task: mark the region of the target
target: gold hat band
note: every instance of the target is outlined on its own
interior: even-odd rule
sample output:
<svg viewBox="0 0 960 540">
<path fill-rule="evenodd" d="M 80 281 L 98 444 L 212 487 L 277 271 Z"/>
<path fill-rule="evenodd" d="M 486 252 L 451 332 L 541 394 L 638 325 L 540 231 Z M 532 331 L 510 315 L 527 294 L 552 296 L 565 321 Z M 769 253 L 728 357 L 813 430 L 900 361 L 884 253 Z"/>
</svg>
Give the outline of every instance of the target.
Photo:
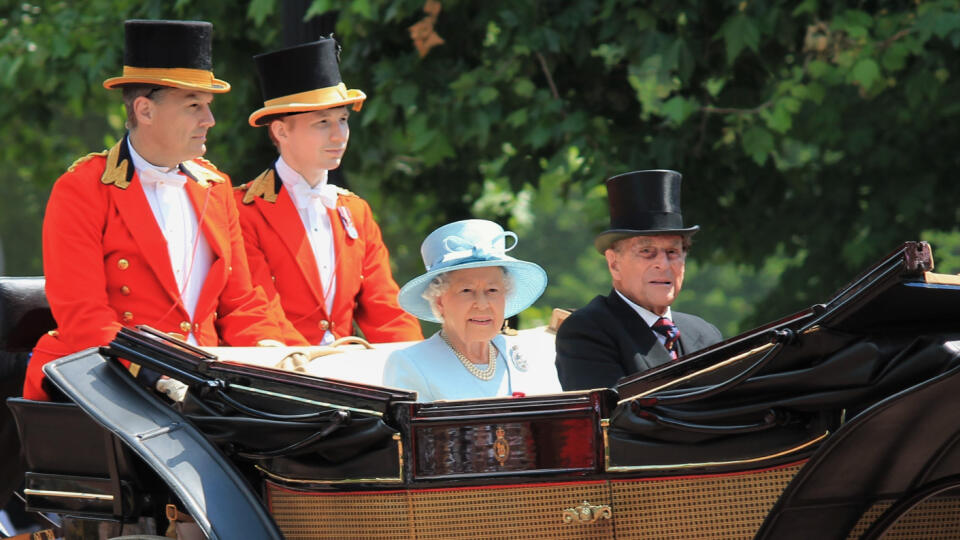
<svg viewBox="0 0 960 540">
<path fill-rule="evenodd" d="M 280 105 L 303 104 L 317 104 L 341 101 L 349 98 L 345 83 L 341 83 L 336 86 L 317 89 L 285 96 L 265 101 L 264 103 L 265 107 L 272 107 Z"/>
<path fill-rule="evenodd" d="M 317 89 L 285 96 L 265 101 L 264 107 L 251 114 L 249 118 L 250 125 L 257 127 L 266 124 L 259 124 L 260 120 L 278 114 L 290 114 L 320 110 L 340 106 L 350 105 L 353 110 L 359 111 L 366 97 L 362 91 L 355 89 L 347 89 L 345 84 L 341 83 L 336 86 Z"/>
<path fill-rule="evenodd" d="M 123 71 L 123 78 L 130 78 L 171 79 L 185 83 L 198 86 L 212 86 L 214 83 L 214 76 L 211 71 L 188 68 L 147 68 L 128 66 L 124 66 Z"/>
</svg>

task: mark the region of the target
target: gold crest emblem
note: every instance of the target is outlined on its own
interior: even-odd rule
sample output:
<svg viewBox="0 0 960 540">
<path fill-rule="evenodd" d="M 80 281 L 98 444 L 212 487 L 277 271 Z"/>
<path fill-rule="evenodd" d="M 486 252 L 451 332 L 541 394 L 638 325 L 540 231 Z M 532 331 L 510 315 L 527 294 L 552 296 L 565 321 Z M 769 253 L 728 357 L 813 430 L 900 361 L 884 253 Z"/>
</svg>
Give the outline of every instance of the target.
<svg viewBox="0 0 960 540">
<path fill-rule="evenodd" d="M 501 466 L 505 464 L 509 457 L 510 453 L 510 448 L 509 444 L 505 438 L 505 430 L 501 427 L 496 428 L 496 439 L 493 445 L 494 456 Z"/>
</svg>

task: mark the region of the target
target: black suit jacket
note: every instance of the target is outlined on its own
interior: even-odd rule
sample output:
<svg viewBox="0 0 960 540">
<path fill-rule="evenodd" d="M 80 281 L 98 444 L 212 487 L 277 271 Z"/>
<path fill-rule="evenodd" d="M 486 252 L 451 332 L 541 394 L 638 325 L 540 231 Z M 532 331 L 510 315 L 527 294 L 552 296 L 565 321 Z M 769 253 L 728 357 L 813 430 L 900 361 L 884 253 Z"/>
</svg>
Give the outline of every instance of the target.
<svg viewBox="0 0 960 540">
<path fill-rule="evenodd" d="M 608 296 L 597 296 L 586 306 L 573 312 L 560 326 L 556 339 L 556 367 L 563 390 L 576 390 L 613 387 L 618 379 L 630 374 L 647 370 L 670 361 L 670 355 L 640 315 L 613 290 Z M 680 329 L 679 354 L 687 354 L 719 342 L 723 337 L 715 326 L 696 316 L 672 311 L 673 322 Z"/>
</svg>

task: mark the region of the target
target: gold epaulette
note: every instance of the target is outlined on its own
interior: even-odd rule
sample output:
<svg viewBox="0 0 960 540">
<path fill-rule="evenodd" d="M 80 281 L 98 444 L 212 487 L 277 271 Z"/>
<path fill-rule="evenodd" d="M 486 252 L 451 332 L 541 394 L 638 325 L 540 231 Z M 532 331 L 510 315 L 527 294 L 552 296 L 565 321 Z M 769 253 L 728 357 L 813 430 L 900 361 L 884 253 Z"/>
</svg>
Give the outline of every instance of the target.
<svg viewBox="0 0 960 540">
<path fill-rule="evenodd" d="M 195 179 L 201 186 L 205 187 L 209 186 L 209 182 L 222 183 L 226 180 L 209 161 L 199 158 L 193 160 L 183 162 L 181 165 L 187 173 Z M 210 166 L 209 168 L 196 161 L 198 161 Z"/>
<path fill-rule="evenodd" d="M 256 197 L 261 197 L 268 202 L 272 203 L 276 202 L 278 194 L 275 188 L 275 175 L 273 169 L 267 169 L 255 179 L 245 184 L 245 188 L 246 193 L 242 200 L 242 204 L 251 204 Z"/>
<path fill-rule="evenodd" d="M 339 186 L 335 186 L 337 191 L 338 195 L 344 196 L 348 196 L 359 197 L 359 196 L 349 190 L 346 189 Z"/>
<path fill-rule="evenodd" d="M 94 152 L 90 153 L 85 156 L 81 157 L 76 160 L 68 167 L 67 172 L 73 172 L 76 168 L 76 167 L 90 160 L 95 157 L 102 157 L 107 155 L 107 151 L 106 150 L 99 152 Z"/>
<path fill-rule="evenodd" d="M 355 197 L 359 199 L 361 197 L 348 189 L 340 187 L 335 185 L 333 187 L 337 188 L 337 196 L 346 197 Z"/>
<path fill-rule="evenodd" d="M 113 185 L 121 189 L 126 189 L 130 184 L 128 177 L 128 168 L 132 163 L 127 159 L 120 160 L 122 146 L 125 142 L 125 139 L 120 139 L 106 154 L 106 166 L 100 180 L 103 185 Z"/>
<path fill-rule="evenodd" d="M 211 162 L 205 158 L 201 156 L 194 159 L 197 161 L 199 161 L 204 164 L 215 170 L 219 170 L 219 168 Z"/>
</svg>

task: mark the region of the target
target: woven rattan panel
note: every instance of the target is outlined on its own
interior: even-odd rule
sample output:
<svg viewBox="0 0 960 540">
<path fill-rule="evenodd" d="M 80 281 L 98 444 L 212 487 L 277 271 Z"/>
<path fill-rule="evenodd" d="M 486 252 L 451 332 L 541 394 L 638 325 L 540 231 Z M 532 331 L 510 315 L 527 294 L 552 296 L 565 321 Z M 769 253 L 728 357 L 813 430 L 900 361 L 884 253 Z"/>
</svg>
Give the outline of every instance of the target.
<svg viewBox="0 0 960 540">
<path fill-rule="evenodd" d="M 884 536 L 884 540 L 910 540 L 953 539 L 960 538 L 960 497 L 944 497 L 927 501 L 913 509 L 892 527 Z M 874 504 L 862 517 L 848 537 L 850 539 L 858 539 L 876 519 L 891 505 L 890 500 Z"/>
<path fill-rule="evenodd" d="M 286 537 L 292 540 L 366 538 L 381 540 L 396 538 L 438 539 L 593 538 L 646 538 L 669 539 L 709 538 L 752 538 L 783 490 L 801 467 L 792 466 L 746 473 L 712 476 L 625 480 L 480 488 L 440 489 L 403 492 L 308 493 L 292 491 L 267 483 L 271 512 Z M 564 523 L 563 511 L 584 504 L 611 506 L 612 520 L 600 519 L 593 523 Z"/>
<path fill-rule="evenodd" d="M 768 513 L 787 485 L 799 470 L 801 465 L 784 467 L 748 473 L 709 477 L 679 477 L 655 480 L 651 479 L 618 481 L 612 482 L 613 509 L 617 538 L 691 539 L 696 538 L 748 539 L 754 536 Z"/>
<path fill-rule="evenodd" d="M 423 539 L 467 538 L 472 539 L 564 538 L 579 539 L 613 538 L 612 520 L 602 519 L 592 523 L 563 523 L 563 510 L 588 502 L 592 505 L 609 505 L 609 488 L 606 482 L 586 483 L 486 489 L 428 491 L 412 493 L 413 508 L 416 516 L 416 537 Z"/>
<path fill-rule="evenodd" d="M 272 514 L 287 540 L 369 538 L 383 539 L 402 538 L 412 538 L 408 496 L 405 492 L 328 494 L 303 493 L 291 492 L 267 483 L 267 489 Z"/>
<path fill-rule="evenodd" d="M 455 538 L 462 539 L 573 538 L 577 539 L 614 538 L 611 520 L 601 519 L 593 523 L 563 523 L 563 511 L 588 502 L 592 505 L 609 505 L 609 485 L 605 481 L 573 484 L 520 486 L 500 488 L 430 490 L 406 493 L 349 493 L 325 494 L 292 492 L 267 483 L 271 512 L 287 540 L 367 538 L 381 540 L 398 538 L 443 539 Z"/>
</svg>

